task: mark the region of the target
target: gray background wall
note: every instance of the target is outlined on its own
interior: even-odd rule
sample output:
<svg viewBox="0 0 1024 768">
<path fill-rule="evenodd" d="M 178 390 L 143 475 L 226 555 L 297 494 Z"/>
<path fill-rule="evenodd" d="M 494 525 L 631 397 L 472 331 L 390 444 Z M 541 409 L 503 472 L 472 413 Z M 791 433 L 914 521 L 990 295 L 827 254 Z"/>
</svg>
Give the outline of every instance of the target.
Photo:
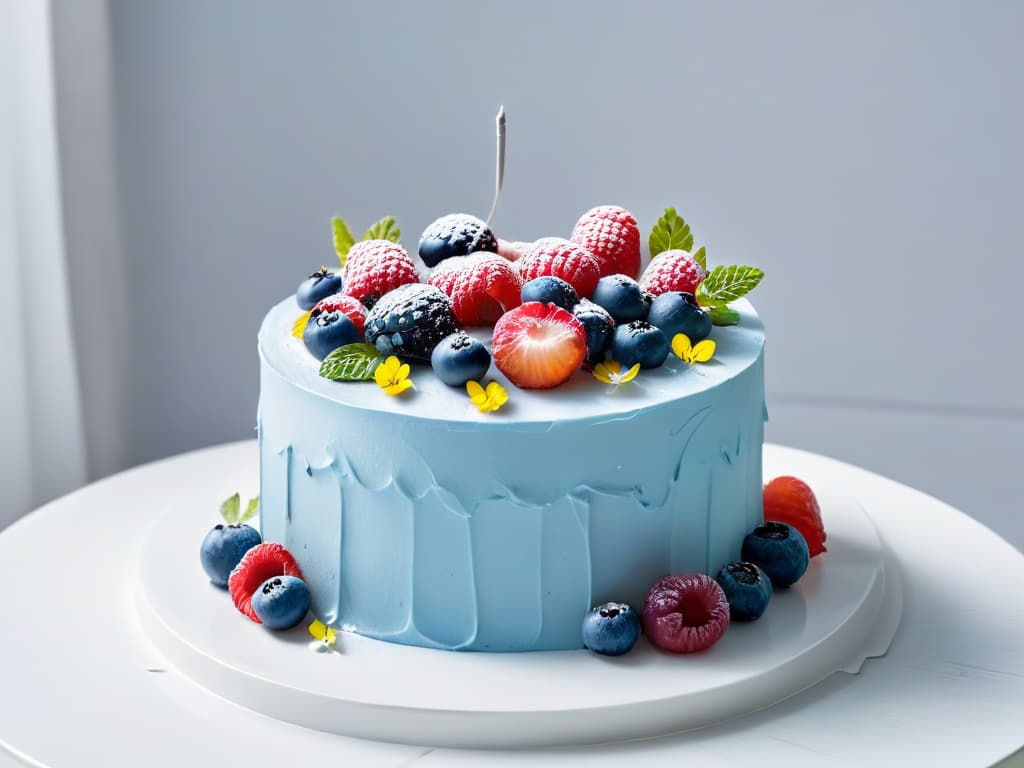
<svg viewBox="0 0 1024 768">
<path fill-rule="evenodd" d="M 492 190 L 493 115 L 501 102 L 509 112 L 509 163 L 496 230 L 510 240 L 568 233 L 581 211 L 609 201 L 632 209 L 646 231 L 665 205 L 675 205 L 692 223 L 715 263 L 753 262 L 768 273 L 754 299 L 768 326 L 769 439 L 827 453 L 915 485 L 961 507 L 1024 547 L 1017 473 L 1024 443 L 1024 371 L 1016 310 L 1024 273 L 1020 257 L 1024 60 L 1024 5 L 1017 3 L 520 3 L 115 2 L 108 5 L 117 221 L 103 254 L 120 253 L 111 278 L 124 305 L 107 310 L 117 348 L 84 386 L 125 437 L 94 463 L 106 469 L 252 434 L 258 386 L 255 333 L 263 313 L 312 268 L 332 260 L 327 219 L 339 212 L 360 228 L 387 212 L 397 216 L 410 249 L 427 222 L 450 210 L 486 214 Z M 80 300 L 76 310 L 84 328 L 97 327 L 96 313 Z M 81 265 L 99 257 L 80 242 L 71 252 Z"/>
</svg>

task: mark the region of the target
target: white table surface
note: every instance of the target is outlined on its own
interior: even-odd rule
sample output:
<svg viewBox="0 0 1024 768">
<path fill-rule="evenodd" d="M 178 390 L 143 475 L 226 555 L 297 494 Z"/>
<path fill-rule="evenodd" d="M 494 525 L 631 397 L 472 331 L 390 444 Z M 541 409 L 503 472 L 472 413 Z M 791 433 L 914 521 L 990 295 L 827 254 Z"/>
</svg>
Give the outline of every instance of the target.
<svg viewBox="0 0 1024 768">
<path fill-rule="evenodd" d="M 904 620 L 886 657 L 868 661 L 860 675 L 836 674 L 813 688 L 762 712 L 695 732 L 655 740 L 575 749 L 498 752 L 428 749 L 355 740 L 306 730 L 258 715 L 216 697 L 170 668 L 139 628 L 133 601 L 134 557 L 150 516 L 168 490 L 186 483 L 216 503 L 234 491 L 256 493 L 256 443 L 249 441 L 181 455 L 108 478 L 37 510 L 0 534 L 0 559 L 9 578 L 0 606 L 0 765 L 103 766 L 309 765 L 384 766 L 552 766 L 691 765 L 730 768 L 778 766 L 990 766 L 1024 746 L 1024 557 L 989 530 L 936 499 L 866 471 L 819 456 L 776 446 L 766 446 L 765 475 L 795 474 L 814 484 L 842 485 L 864 504 L 899 560 L 905 588 Z"/>
</svg>

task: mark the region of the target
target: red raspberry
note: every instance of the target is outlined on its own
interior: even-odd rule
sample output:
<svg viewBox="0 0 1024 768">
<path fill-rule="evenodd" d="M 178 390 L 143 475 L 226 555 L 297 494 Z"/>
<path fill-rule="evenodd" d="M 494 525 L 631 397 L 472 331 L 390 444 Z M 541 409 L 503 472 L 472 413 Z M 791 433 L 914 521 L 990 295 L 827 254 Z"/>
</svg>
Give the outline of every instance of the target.
<svg viewBox="0 0 1024 768">
<path fill-rule="evenodd" d="M 764 520 L 785 523 L 797 529 L 806 540 L 811 558 L 827 550 L 824 544 L 827 537 L 824 527 L 818 502 L 811 488 L 800 479 L 790 476 L 780 476 L 764 486 L 763 494 Z"/>
<path fill-rule="evenodd" d="M 631 213 L 621 207 L 607 205 L 593 208 L 582 215 L 575 226 L 570 239 L 588 250 L 598 259 L 601 277 L 612 274 L 624 274 L 634 279 L 639 275 L 641 255 L 640 251 L 641 237 L 637 221 Z"/>
<path fill-rule="evenodd" d="M 527 302 L 503 315 L 494 326 L 492 345 L 492 356 L 497 367 L 513 384 L 520 388 L 545 389 L 557 386 L 568 380 L 581 365 L 586 355 L 586 334 L 583 324 L 569 312 L 551 303 Z"/>
<path fill-rule="evenodd" d="M 293 557 L 280 543 L 262 543 L 248 550 L 229 576 L 228 587 L 233 601 L 238 610 L 257 623 L 262 623 L 252 608 L 251 599 L 256 590 L 268 579 L 276 576 L 287 575 L 302 578 L 302 573 Z"/>
<path fill-rule="evenodd" d="M 640 288 L 656 296 L 667 292 L 678 291 L 695 294 L 698 286 L 706 276 L 706 272 L 687 251 L 673 249 L 658 254 L 647 267 L 639 281 Z"/>
<path fill-rule="evenodd" d="M 385 294 L 403 285 L 420 281 L 415 264 L 401 245 L 385 240 L 369 240 L 356 243 L 348 253 L 344 275 L 344 293 L 353 297 L 369 308 Z"/>
<path fill-rule="evenodd" d="M 480 252 L 462 257 L 451 257 L 441 262 L 427 282 L 438 288 L 451 298 L 456 319 L 462 325 L 491 325 L 506 311 L 520 305 L 521 281 L 514 267 L 506 260 L 497 254 L 489 252 Z"/>
<path fill-rule="evenodd" d="M 311 311 L 311 317 L 315 317 L 319 314 L 325 312 L 339 311 L 351 320 L 360 334 L 363 334 L 367 309 L 356 299 L 342 293 L 338 293 L 323 299 L 315 305 Z"/>
<path fill-rule="evenodd" d="M 652 587 L 645 600 L 642 615 L 643 631 L 653 644 L 664 650 L 676 653 L 689 653 L 710 648 L 722 637 L 730 623 L 730 609 L 724 592 L 715 580 L 708 576 L 699 574 L 675 574 L 664 576 Z"/>
<path fill-rule="evenodd" d="M 518 263 L 520 274 L 524 283 L 545 275 L 551 275 L 562 279 L 571 284 L 581 298 L 587 298 L 591 296 L 600 277 L 600 267 L 597 258 L 582 246 L 560 238 L 544 238 L 536 241 Z"/>
</svg>

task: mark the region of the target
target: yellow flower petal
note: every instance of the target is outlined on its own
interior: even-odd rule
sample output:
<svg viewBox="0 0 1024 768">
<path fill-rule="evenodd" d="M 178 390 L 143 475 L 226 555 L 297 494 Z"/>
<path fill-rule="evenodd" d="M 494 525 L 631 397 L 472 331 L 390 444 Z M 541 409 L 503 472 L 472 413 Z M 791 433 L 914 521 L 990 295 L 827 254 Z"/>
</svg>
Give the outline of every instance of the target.
<svg viewBox="0 0 1024 768">
<path fill-rule="evenodd" d="M 297 318 L 292 327 L 292 336 L 299 339 L 302 339 L 304 335 L 304 331 L 311 315 L 311 311 L 307 311 Z"/>
<path fill-rule="evenodd" d="M 709 361 L 712 357 L 716 348 L 716 343 L 710 339 L 705 339 L 693 347 L 691 355 L 691 362 L 697 362 L 701 363 Z"/>
<path fill-rule="evenodd" d="M 397 356 L 391 355 L 385 359 L 382 365 L 390 379 L 394 380 L 402 365 L 401 362 Z"/>
<path fill-rule="evenodd" d="M 683 333 L 679 333 L 674 336 L 671 343 L 672 350 L 676 356 L 685 361 L 690 362 L 690 358 L 692 347 L 689 337 Z"/>
<path fill-rule="evenodd" d="M 486 395 L 482 386 L 478 382 L 470 380 L 466 384 L 466 391 L 473 404 L 478 406 L 486 400 Z"/>
<path fill-rule="evenodd" d="M 328 628 L 320 620 L 316 619 L 308 626 L 309 633 L 315 640 L 325 640 L 328 635 Z"/>
<path fill-rule="evenodd" d="M 487 398 L 494 406 L 495 411 L 508 401 L 508 394 L 504 387 L 498 382 L 493 381 L 488 384 L 486 391 Z"/>
<path fill-rule="evenodd" d="M 386 364 L 383 362 L 378 365 L 374 371 L 374 378 L 379 387 L 385 388 L 391 384 L 391 378 L 386 369 Z"/>
<path fill-rule="evenodd" d="M 602 361 L 595 366 L 593 373 L 594 377 L 606 384 L 614 384 L 613 375 L 618 373 L 621 368 L 620 364 L 616 361 Z"/>
<path fill-rule="evenodd" d="M 630 381 L 634 379 L 638 373 L 640 369 L 640 364 L 636 363 L 622 375 L 619 379 L 619 383 L 625 383 Z"/>
<path fill-rule="evenodd" d="M 384 387 L 384 391 L 389 395 L 394 396 L 400 394 L 413 386 L 413 382 L 406 378 L 390 384 Z"/>
<path fill-rule="evenodd" d="M 409 364 L 405 363 L 400 366 L 397 370 L 395 376 L 395 380 L 402 380 L 407 379 L 410 373 L 411 369 Z"/>
</svg>

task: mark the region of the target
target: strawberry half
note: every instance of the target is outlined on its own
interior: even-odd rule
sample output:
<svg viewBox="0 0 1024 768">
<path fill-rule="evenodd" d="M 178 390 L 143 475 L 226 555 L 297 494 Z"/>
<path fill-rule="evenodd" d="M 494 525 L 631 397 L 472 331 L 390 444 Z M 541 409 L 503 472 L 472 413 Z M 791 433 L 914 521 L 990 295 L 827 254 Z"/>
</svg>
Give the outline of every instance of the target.
<svg viewBox="0 0 1024 768">
<path fill-rule="evenodd" d="M 249 549 L 231 573 L 228 580 L 228 588 L 234 603 L 238 610 L 257 623 L 262 623 L 252 607 L 251 601 L 253 595 L 266 580 L 276 576 L 287 575 L 302 578 L 302 573 L 292 555 L 279 543 L 263 543 Z"/>
<path fill-rule="evenodd" d="M 551 303 L 527 302 L 503 315 L 495 325 L 492 344 L 492 357 L 499 370 L 517 387 L 531 389 L 544 389 L 556 387 L 569 379 L 582 363 L 586 355 L 586 334 L 582 323 L 569 312 Z"/>
<path fill-rule="evenodd" d="M 806 540 L 810 556 L 813 557 L 827 550 L 824 543 L 827 537 L 824 527 L 818 502 L 811 488 L 803 481 L 791 476 L 780 476 L 764 486 L 763 494 L 764 520 L 785 523 L 797 529 Z"/>
</svg>

